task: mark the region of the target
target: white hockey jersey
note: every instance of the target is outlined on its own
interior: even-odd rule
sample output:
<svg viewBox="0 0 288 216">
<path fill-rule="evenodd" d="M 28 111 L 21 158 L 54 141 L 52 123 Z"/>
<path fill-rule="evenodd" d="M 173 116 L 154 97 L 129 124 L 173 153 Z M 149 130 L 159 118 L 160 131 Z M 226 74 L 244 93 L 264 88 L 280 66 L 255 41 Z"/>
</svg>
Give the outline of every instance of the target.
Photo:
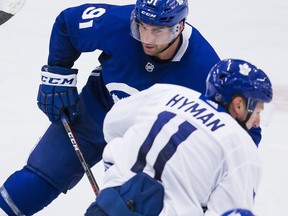
<svg viewBox="0 0 288 216">
<path fill-rule="evenodd" d="M 236 208 L 253 209 L 253 201 L 261 175 L 261 167 L 257 148 L 247 132 L 226 112 L 211 101 L 207 101 L 199 93 L 187 88 L 169 84 L 156 84 L 150 88 L 116 103 L 105 119 L 104 126 L 104 132 L 105 138 L 108 143 L 103 154 L 103 159 L 107 169 L 104 177 L 103 188 L 121 185 L 138 172 L 142 171 L 162 182 L 165 190 L 164 201 L 164 206 L 160 215 L 164 216 L 196 216 L 204 215 L 202 207 L 207 207 L 206 215 L 220 215 L 224 212 Z"/>
</svg>

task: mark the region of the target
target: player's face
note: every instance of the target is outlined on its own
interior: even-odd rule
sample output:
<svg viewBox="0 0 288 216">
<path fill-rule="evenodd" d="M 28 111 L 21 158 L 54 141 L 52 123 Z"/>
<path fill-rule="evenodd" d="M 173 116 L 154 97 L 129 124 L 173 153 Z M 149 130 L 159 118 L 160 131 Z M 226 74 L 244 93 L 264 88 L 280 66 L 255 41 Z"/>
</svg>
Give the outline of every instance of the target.
<svg viewBox="0 0 288 216">
<path fill-rule="evenodd" d="M 260 114 L 264 109 L 264 103 L 262 102 L 258 102 L 255 109 L 250 118 L 246 123 L 246 124 L 247 129 L 249 129 L 253 127 L 259 127 L 260 125 Z"/>
<path fill-rule="evenodd" d="M 140 23 L 138 28 L 139 32 L 140 40 L 142 44 L 144 52 L 148 55 L 151 56 L 155 56 L 161 58 L 159 54 L 168 47 L 170 42 L 174 40 L 178 35 L 179 31 L 179 26 L 177 25 L 173 27 L 166 27 L 152 26 L 144 23 Z M 167 52 L 168 56 L 170 56 L 174 53 L 174 49 L 171 49 L 171 50 Z M 171 52 L 172 54 L 169 53 Z"/>
<path fill-rule="evenodd" d="M 138 27 L 139 32 L 140 36 L 140 40 L 142 43 L 154 45 L 164 45 L 170 43 L 175 37 L 170 28 L 171 27 L 152 26 L 144 23 L 140 23 Z"/>
</svg>

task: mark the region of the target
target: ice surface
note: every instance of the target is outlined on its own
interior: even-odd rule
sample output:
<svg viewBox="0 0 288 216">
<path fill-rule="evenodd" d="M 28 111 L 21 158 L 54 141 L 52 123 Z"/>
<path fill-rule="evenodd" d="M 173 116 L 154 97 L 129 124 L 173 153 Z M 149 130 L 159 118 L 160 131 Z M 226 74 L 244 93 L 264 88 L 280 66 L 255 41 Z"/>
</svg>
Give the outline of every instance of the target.
<svg viewBox="0 0 288 216">
<path fill-rule="evenodd" d="M 249 61 L 262 68 L 271 78 L 276 90 L 274 114 L 269 126 L 263 128 L 263 140 L 259 149 L 263 160 L 264 176 L 256 202 L 256 212 L 258 216 L 288 216 L 288 142 L 287 123 L 288 119 L 287 96 L 288 85 L 287 64 L 288 36 L 288 1 L 256 0 L 250 1 L 208 0 L 190 1 L 190 12 L 189 19 L 192 24 L 197 27 L 218 52 L 222 58 L 240 58 Z M 45 1 L 28 0 L 20 12 L 6 23 L 0 26 L 0 128 L 0 184 L 13 172 L 23 166 L 30 152 L 49 124 L 48 120 L 37 107 L 36 99 L 39 82 L 39 74 L 41 66 L 47 62 L 49 38 L 52 24 L 58 13 L 64 8 L 84 3 L 80 0 L 58 1 Z M 87 207 L 94 200 L 94 194 L 85 175 L 83 179 L 71 192 L 61 196 L 49 206 L 36 215 L 42 216 L 55 215 L 83 215 Z M 79 90 L 83 86 L 90 72 L 97 64 L 97 58 L 98 52 L 82 55 L 75 67 L 80 68 L 78 84 Z M 101 188 L 103 168 L 101 163 L 91 168 Z M 134 3 L 134 1 L 110 1 L 104 2 L 119 4 Z M 89 2 L 103 2 L 94 0 Z"/>
</svg>

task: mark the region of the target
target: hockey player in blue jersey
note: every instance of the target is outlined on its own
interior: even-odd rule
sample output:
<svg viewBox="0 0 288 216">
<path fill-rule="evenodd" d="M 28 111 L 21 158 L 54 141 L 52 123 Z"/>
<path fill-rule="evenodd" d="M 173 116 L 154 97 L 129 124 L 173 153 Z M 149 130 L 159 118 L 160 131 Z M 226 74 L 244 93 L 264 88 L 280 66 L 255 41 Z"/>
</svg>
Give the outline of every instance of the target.
<svg viewBox="0 0 288 216">
<path fill-rule="evenodd" d="M 106 170 L 104 176 L 102 189 L 94 202 L 88 209 L 85 216 L 116 216 L 120 215 L 131 216 L 221 216 L 252 216 L 255 195 L 257 194 L 262 174 L 259 152 L 253 141 L 247 132 L 251 127 L 260 125 L 260 115 L 265 107 L 265 103 L 271 102 L 273 96 L 272 85 L 268 77 L 264 72 L 248 62 L 237 59 L 227 59 L 219 62 L 213 67 L 208 75 L 205 96 L 193 90 L 180 86 L 168 84 L 157 84 L 115 104 L 105 117 L 103 128 L 104 136 L 107 143 L 103 153 L 103 160 Z"/>
<path fill-rule="evenodd" d="M 48 117 L 52 123 L 33 150 L 24 167 L 7 178 L 0 190 L 0 209 L 4 210 L 8 215 L 32 215 L 51 203 L 61 193 L 65 193 L 76 185 L 82 177 L 84 172 L 62 125 L 59 120 L 63 112 L 67 115 L 86 161 L 92 166 L 101 160 L 103 148 L 106 144 L 103 138 L 102 126 L 105 115 L 115 102 L 147 88 L 156 83 L 169 83 L 182 85 L 204 93 L 207 73 L 214 64 L 219 61 L 219 57 L 211 46 L 199 32 L 198 30 L 185 21 L 188 13 L 188 0 L 137 0 L 135 5 L 120 6 L 104 4 L 86 4 L 65 10 L 57 17 L 51 33 L 49 51 L 48 64 L 43 66 L 41 73 L 41 79 L 42 83 L 39 88 L 38 99 L 38 106 Z M 98 59 L 102 66 L 93 72 L 79 95 L 76 87 L 77 69 L 73 68 L 74 63 L 83 52 L 92 52 L 100 49 L 102 52 Z"/>
</svg>

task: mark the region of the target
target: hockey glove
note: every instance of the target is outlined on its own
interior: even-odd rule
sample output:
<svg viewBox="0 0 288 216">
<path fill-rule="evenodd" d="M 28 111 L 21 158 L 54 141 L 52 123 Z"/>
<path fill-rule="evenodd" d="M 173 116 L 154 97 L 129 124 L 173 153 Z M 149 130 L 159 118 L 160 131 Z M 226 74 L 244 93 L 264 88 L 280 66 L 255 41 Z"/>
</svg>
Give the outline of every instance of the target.
<svg viewBox="0 0 288 216">
<path fill-rule="evenodd" d="M 44 65 L 42 68 L 41 77 L 42 84 L 40 84 L 37 99 L 37 104 L 40 109 L 46 114 L 51 122 L 59 121 L 63 112 L 66 114 L 70 121 L 75 120 L 77 116 L 76 109 L 76 105 L 79 99 L 78 92 L 76 86 L 78 69 L 69 69 L 60 67 Z"/>
</svg>

